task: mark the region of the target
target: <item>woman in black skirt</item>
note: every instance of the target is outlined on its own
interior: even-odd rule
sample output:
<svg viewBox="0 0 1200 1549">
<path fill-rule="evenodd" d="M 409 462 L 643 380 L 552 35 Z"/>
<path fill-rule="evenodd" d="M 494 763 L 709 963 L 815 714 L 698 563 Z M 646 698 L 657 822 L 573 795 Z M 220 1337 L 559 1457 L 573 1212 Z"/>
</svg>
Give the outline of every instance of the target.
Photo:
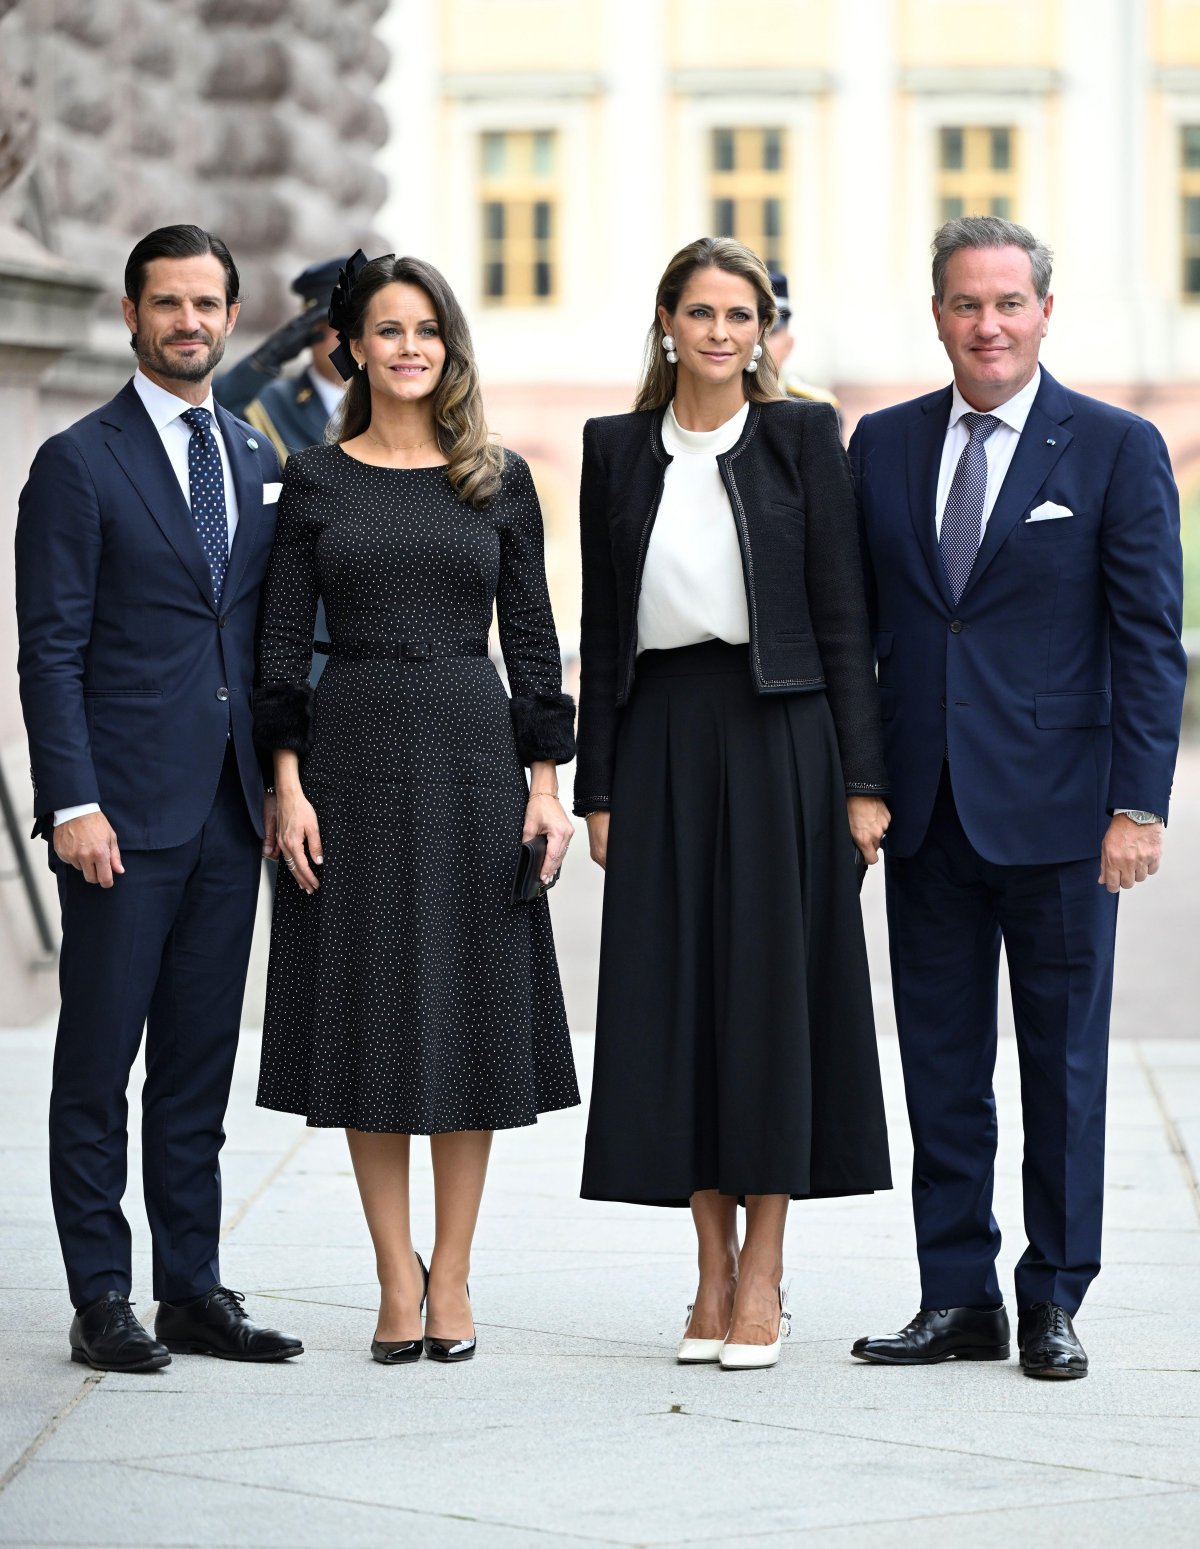
<svg viewBox="0 0 1200 1549">
<path fill-rule="evenodd" d="M 525 462 L 489 441 L 467 323 L 442 275 L 419 260 L 356 256 L 341 278 L 329 314 L 343 341 L 333 358 L 350 382 L 334 442 L 289 457 L 263 599 L 255 712 L 256 739 L 273 755 L 282 858 L 273 919 L 259 1104 L 305 1115 L 311 1125 L 344 1127 L 376 1253 L 382 1298 L 372 1354 L 387 1365 L 419 1358 L 426 1287 L 425 1354 L 439 1360 L 466 1360 L 476 1349 L 466 1279 L 493 1129 L 532 1124 L 539 1113 L 579 1102 L 546 899 L 514 904 L 513 885 L 521 840 L 546 835 L 543 881 L 552 880 L 573 830 L 557 799 L 556 764 L 573 756 L 573 702 L 561 692 L 561 658 L 546 589 L 540 508 Z M 427 1273 L 412 1247 L 409 1219 L 409 1136 L 431 1135 L 437 1234 Z M 314 694 L 308 683 L 318 596 L 325 600 L 330 658 Z M 494 599 L 512 699 L 506 695 L 486 650 Z"/>
<path fill-rule="evenodd" d="M 788 1199 L 849 1195 L 891 1186 L 858 883 L 888 825 L 879 715 L 849 470 L 832 407 L 784 398 L 765 340 L 777 316 L 769 275 L 756 255 L 732 239 L 706 237 L 677 253 L 662 278 L 635 411 L 586 425 L 581 500 L 583 599 L 579 749 L 574 811 L 587 817 L 592 858 L 606 870 L 594 1078 L 582 1189 L 583 1197 L 691 1207 L 699 1241 L 699 1286 L 678 1358 L 736 1368 L 774 1365 L 786 1319 L 780 1287 Z M 738 1198 L 746 1203 L 745 1241 L 737 1242 Z"/>
</svg>

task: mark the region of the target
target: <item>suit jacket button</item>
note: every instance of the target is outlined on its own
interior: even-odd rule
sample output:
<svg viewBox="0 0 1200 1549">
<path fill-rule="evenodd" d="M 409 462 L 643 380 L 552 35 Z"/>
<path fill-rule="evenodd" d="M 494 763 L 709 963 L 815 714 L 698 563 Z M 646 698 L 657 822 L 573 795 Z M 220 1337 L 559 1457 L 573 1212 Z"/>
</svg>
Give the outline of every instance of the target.
<svg viewBox="0 0 1200 1549">
<path fill-rule="evenodd" d="M 227 616 L 220 616 L 219 621 L 219 627 L 223 629 L 226 625 L 227 620 Z"/>
<path fill-rule="evenodd" d="M 956 618 L 951 621 L 949 625 L 950 631 L 955 634 L 960 633 L 964 628 L 962 621 Z"/>
<path fill-rule="evenodd" d="M 223 702 L 228 701 L 230 696 L 228 688 L 223 685 L 216 690 L 216 699 Z"/>
</svg>

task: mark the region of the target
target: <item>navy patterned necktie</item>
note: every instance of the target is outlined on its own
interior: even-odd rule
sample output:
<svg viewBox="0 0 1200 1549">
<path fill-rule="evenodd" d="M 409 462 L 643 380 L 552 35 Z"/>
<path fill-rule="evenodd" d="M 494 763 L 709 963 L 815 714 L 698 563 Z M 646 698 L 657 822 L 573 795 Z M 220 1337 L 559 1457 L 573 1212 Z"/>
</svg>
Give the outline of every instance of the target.
<svg viewBox="0 0 1200 1549">
<path fill-rule="evenodd" d="M 192 431 L 188 447 L 188 467 L 191 511 L 205 556 L 209 564 L 215 601 L 219 604 L 228 560 L 229 543 L 223 469 L 208 409 L 194 406 L 180 416 Z"/>
<path fill-rule="evenodd" d="M 969 579 L 981 542 L 987 480 L 987 456 L 985 443 L 1002 422 L 997 416 L 968 412 L 962 416 L 962 423 L 967 427 L 969 438 L 954 473 L 941 523 L 939 545 L 943 565 L 954 602 L 958 603 Z"/>
</svg>

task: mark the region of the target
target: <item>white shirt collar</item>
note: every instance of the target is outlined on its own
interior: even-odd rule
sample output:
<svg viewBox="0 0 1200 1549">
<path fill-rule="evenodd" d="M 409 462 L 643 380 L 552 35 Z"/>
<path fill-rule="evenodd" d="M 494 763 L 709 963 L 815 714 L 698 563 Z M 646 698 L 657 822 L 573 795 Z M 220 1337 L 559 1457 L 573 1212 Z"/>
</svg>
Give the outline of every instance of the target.
<svg viewBox="0 0 1200 1549">
<path fill-rule="evenodd" d="M 161 432 L 166 426 L 178 418 L 191 407 L 205 407 L 216 421 L 215 407 L 211 384 L 206 398 L 201 405 L 193 405 L 153 381 L 139 368 L 133 379 L 133 384 L 157 431 Z"/>
<path fill-rule="evenodd" d="M 1040 387 L 1041 371 L 1038 365 L 1031 380 L 1017 393 L 1005 403 L 987 411 L 1019 434 L 1023 431 L 1028 414 Z M 953 429 L 965 413 L 979 413 L 962 397 L 956 382 L 952 388 L 952 402 L 948 429 Z"/>
<path fill-rule="evenodd" d="M 307 374 L 325 410 L 328 417 L 332 416 L 342 405 L 346 383 L 339 385 L 321 376 L 315 369 L 310 367 Z"/>
</svg>

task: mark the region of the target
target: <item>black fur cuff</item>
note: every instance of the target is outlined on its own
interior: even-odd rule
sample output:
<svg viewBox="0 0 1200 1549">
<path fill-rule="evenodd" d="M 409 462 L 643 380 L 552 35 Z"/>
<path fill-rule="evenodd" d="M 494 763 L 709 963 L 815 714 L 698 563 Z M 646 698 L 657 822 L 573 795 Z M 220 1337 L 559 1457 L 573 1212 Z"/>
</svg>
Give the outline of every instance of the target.
<svg viewBox="0 0 1200 1549">
<path fill-rule="evenodd" d="M 303 757 L 310 749 L 313 690 L 307 683 L 298 686 L 284 683 L 263 685 L 255 691 L 253 705 L 253 734 L 256 747 L 267 762 L 276 750 L 293 750 Z"/>
<path fill-rule="evenodd" d="M 511 707 L 517 750 L 522 763 L 528 766 L 534 762 L 548 760 L 558 764 L 566 763 L 575 757 L 574 715 L 575 707 L 572 697 L 564 693 L 553 694 L 539 693 L 530 697 L 513 697 Z"/>
</svg>

